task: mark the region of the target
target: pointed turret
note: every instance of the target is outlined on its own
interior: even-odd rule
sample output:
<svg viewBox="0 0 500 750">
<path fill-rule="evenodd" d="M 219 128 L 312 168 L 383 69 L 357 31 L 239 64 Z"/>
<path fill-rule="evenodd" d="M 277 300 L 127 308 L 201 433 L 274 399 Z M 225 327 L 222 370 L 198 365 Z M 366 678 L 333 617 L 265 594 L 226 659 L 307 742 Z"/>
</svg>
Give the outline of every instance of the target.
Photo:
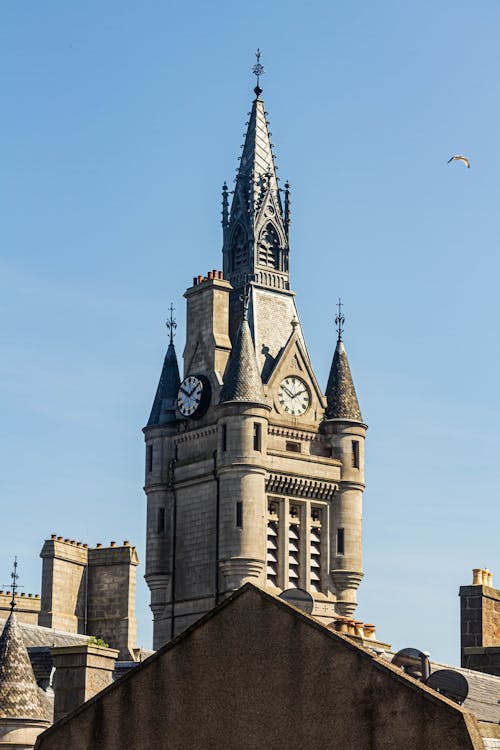
<svg viewBox="0 0 500 750">
<path fill-rule="evenodd" d="M 176 399 L 180 384 L 180 378 L 178 364 L 173 339 L 176 323 L 173 317 L 173 307 L 172 304 L 170 309 L 171 315 L 166 325 L 169 330 L 170 339 L 153 405 L 147 426 L 157 426 L 169 423 L 175 421 Z"/>
<path fill-rule="evenodd" d="M 234 347 L 232 349 L 225 375 L 219 403 L 236 402 L 245 402 L 265 404 L 262 382 L 258 369 L 254 346 L 247 318 L 247 304 L 239 327 Z"/>
<path fill-rule="evenodd" d="M 46 721 L 46 716 L 39 697 L 39 691 L 28 654 L 22 640 L 21 634 L 14 611 L 11 612 L 0 637 L 0 719 L 21 719 Z"/>
<path fill-rule="evenodd" d="M 224 265 L 224 275 L 237 290 L 250 280 L 274 289 L 289 289 L 289 255 L 288 232 L 278 186 L 278 181 L 264 104 L 260 97 L 262 90 L 259 85 L 259 77 L 264 71 L 259 61 L 254 70 L 258 79 L 244 143 L 236 178 L 233 198 L 229 218 L 224 208 L 227 203 L 227 189 L 223 189 Z"/>
<path fill-rule="evenodd" d="M 344 345 L 341 335 L 339 335 L 330 371 L 326 392 L 327 404 L 326 415 L 327 419 L 343 419 L 354 421 L 363 422 L 362 417 Z"/>
</svg>

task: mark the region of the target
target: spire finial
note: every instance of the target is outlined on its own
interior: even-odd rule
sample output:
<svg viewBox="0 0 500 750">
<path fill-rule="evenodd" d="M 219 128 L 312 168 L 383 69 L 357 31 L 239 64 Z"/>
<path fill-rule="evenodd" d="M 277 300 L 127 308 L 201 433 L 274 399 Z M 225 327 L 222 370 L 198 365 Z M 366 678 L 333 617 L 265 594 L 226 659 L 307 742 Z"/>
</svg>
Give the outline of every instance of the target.
<svg viewBox="0 0 500 750">
<path fill-rule="evenodd" d="M 335 323 L 337 327 L 338 341 L 342 341 L 342 334 L 344 330 L 343 325 L 344 327 L 345 321 L 345 317 L 342 312 L 342 304 L 340 296 L 337 304 L 338 312 L 335 318 Z"/>
<path fill-rule="evenodd" d="M 243 302 L 243 320 L 248 320 L 248 313 L 250 297 L 250 287 L 248 281 L 248 276 L 249 275 L 245 274 L 244 283 L 243 294 L 240 298 L 240 301 Z"/>
<path fill-rule="evenodd" d="M 255 55 L 257 59 L 257 63 L 252 67 L 252 71 L 257 78 L 257 84 L 254 91 L 258 99 L 263 90 L 260 87 L 260 78 L 265 72 L 263 65 L 260 62 L 261 56 L 261 52 L 259 47 Z"/>
<path fill-rule="evenodd" d="M 14 561 L 13 568 L 13 572 L 10 573 L 11 579 L 11 584 L 10 586 L 11 590 L 11 594 L 10 611 L 13 612 L 16 606 L 16 600 L 15 602 L 16 592 L 19 587 L 17 583 L 19 576 L 17 572 L 17 566 L 18 568 L 17 560 L 17 556 L 15 556 Z"/>
<path fill-rule="evenodd" d="M 169 309 L 170 313 L 170 318 L 166 322 L 166 326 L 169 331 L 170 343 L 172 346 L 175 333 L 175 329 L 177 328 L 177 323 L 173 316 L 174 307 L 172 302 Z"/>
</svg>

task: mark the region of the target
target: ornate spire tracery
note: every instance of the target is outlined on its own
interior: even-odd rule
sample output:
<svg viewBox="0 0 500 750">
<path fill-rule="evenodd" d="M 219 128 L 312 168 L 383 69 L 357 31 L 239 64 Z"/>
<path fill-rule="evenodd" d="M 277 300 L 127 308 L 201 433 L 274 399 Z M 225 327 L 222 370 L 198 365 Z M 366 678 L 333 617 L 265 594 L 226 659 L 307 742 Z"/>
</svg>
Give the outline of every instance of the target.
<svg viewBox="0 0 500 750">
<path fill-rule="evenodd" d="M 264 104 L 261 98 L 260 77 L 264 74 L 260 49 L 256 53 L 257 61 L 252 70 L 257 77 L 256 96 L 252 105 L 239 164 L 236 175 L 232 204 L 229 213 L 227 191 L 223 188 L 224 264 L 224 274 L 236 289 L 242 287 L 246 275 L 249 280 L 274 289 L 290 289 L 288 271 L 290 206 L 289 185 L 285 189 L 285 214 L 282 205 L 276 167 Z"/>
</svg>

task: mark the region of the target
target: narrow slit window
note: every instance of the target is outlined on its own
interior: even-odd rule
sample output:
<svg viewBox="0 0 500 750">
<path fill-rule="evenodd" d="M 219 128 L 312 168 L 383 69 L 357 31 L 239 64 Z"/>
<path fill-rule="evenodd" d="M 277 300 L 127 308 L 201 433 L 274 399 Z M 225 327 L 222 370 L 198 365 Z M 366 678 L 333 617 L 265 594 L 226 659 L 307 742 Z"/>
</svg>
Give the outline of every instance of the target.
<svg viewBox="0 0 500 750">
<path fill-rule="evenodd" d="M 149 445 L 147 448 L 147 469 L 148 473 L 152 472 L 153 468 L 153 445 Z"/>
<path fill-rule="evenodd" d="M 164 507 L 160 507 L 158 508 L 157 517 L 157 534 L 161 534 L 165 532 L 165 509 Z"/>
<path fill-rule="evenodd" d="M 236 527 L 238 528 L 242 528 L 243 524 L 243 509 L 242 505 L 243 505 L 241 501 L 237 501 L 239 502 L 236 502 Z"/>
<path fill-rule="evenodd" d="M 253 449 L 256 451 L 261 451 L 261 423 L 254 423 L 253 442 Z"/>
<path fill-rule="evenodd" d="M 224 453 L 227 449 L 227 424 L 223 424 L 222 427 L 222 436 L 221 434 L 222 442 L 222 450 Z"/>
<path fill-rule="evenodd" d="M 359 460 L 359 441 L 352 441 L 352 467 L 358 469 L 360 465 Z"/>
<path fill-rule="evenodd" d="M 337 554 L 342 555 L 346 554 L 345 553 L 344 532 L 344 528 L 339 528 L 337 531 Z"/>
</svg>

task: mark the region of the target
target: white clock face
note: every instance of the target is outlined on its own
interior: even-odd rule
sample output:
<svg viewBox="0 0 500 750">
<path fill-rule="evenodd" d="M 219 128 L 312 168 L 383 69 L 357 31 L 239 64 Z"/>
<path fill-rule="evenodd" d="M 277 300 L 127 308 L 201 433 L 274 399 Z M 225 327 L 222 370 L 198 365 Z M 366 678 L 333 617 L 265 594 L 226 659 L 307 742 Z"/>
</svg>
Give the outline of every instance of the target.
<svg viewBox="0 0 500 750">
<path fill-rule="evenodd" d="M 298 416 L 302 415 L 306 412 L 310 405 L 311 398 L 309 390 L 304 381 L 294 376 L 289 376 L 283 380 L 279 386 L 278 393 L 280 404 L 284 412 L 293 415 Z"/>
<path fill-rule="evenodd" d="M 197 376 L 189 376 L 183 380 L 179 389 L 177 399 L 177 405 L 178 409 L 183 416 L 188 417 L 192 416 L 197 410 L 201 402 L 204 388 L 203 383 Z"/>
</svg>

